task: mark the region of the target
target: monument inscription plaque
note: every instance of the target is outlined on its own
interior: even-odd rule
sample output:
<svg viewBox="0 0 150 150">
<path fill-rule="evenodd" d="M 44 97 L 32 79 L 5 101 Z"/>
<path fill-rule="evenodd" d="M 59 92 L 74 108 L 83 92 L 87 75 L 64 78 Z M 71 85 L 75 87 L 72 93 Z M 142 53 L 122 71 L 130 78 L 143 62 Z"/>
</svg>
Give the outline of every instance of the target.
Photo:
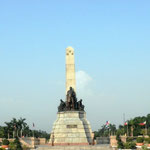
<svg viewBox="0 0 150 150">
<path fill-rule="evenodd" d="M 77 128 L 77 125 L 67 125 L 67 128 Z"/>
</svg>

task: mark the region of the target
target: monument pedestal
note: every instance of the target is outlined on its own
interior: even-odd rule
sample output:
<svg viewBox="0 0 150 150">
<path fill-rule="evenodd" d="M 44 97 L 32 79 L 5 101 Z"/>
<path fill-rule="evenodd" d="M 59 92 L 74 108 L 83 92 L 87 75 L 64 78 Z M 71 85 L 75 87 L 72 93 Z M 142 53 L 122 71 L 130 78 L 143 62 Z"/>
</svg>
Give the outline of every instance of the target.
<svg viewBox="0 0 150 150">
<path fill-rule="evenodd" d="M 50 141 L 49 143 L 52 145 L 90 145 L 92 142 L 93 141 L 92 136 L 92 131 L 89 123 L 86 118 L 86 113 L 83 111 L 66 111 L 62 112 L 58 112 L 57 115 L 57 120 L 54 122 L 52 131 Z"/>
</svg>

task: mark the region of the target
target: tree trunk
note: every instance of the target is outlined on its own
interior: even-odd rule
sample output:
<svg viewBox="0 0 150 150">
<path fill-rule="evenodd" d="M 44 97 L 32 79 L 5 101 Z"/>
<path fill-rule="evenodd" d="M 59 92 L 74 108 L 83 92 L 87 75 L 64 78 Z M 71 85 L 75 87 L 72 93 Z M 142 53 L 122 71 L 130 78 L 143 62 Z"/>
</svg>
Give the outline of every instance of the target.
<svg viewBox="0 0 150 150">
<path fill-rule="evenodd" d="M 18 133 L 18 129 L 17 132 L 17 137 L 19 137 Z"/>
<path fill-rule="evenodd" d="M 22 139 L 22 130 L 22 128 L 20 133 L 21 133 L 20 135 Z"/>
<path fill-rule="evenodd" d="M 15 131 L 13 131 L 13 139 L 15 136 Z"/>
</svg>

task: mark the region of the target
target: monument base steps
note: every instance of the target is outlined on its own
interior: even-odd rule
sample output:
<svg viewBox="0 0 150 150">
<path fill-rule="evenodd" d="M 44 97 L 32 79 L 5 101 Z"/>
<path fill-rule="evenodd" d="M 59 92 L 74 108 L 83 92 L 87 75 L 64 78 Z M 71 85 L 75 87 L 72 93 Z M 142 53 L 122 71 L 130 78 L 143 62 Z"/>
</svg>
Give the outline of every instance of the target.
<svg viewBox="0 0 150 150">
<path fill-rule="evenodd" d="M 90 145 L 88 146 L 46 146 L 42 147 L 42 146 L 37 148 L 36 150 L 114 150 L 108 146 L 110 145 L 106 145 L 102 146 L 100 145 L 96 145 L 94 146 Z"/>
<path fill-rule="evenodd" d="M 65 111 L 63 112 L 58 112 L 57 116 L 57 120 L 54 123 L 49 144 L 57 146 L 55 145 L 90 145 L 92 142 L 93 141 L 92 132 L 90 125 L 86 118 L 86 113 L 83 111 Z"/>
</svg>

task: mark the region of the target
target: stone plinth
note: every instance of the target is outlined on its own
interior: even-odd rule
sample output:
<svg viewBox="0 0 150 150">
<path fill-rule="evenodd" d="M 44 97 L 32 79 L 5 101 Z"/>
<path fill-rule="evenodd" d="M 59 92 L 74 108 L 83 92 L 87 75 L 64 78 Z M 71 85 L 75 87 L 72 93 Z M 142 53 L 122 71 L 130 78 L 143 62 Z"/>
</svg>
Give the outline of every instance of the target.
<svg viewBox="0 0 150 150">
<path fill-rule="evenodd" d="M 57 115 L 57 119 L 54 123 L 50 140 L 49 144 L 60 145 L 88 145 L 92 143 L 92 131 L 89 123 L 86 118 L 86 113 L 83 111 L 66 111 L 64 112 L 59 112 Z"/>
<path fill-rule="evenodd" d="M 110 146 L 113 147 L 117 147 L 118 144 L 117 143 L 116 136 L 110 136 Z M 126 143 L 126 140 L 127 136 L 120 136 L 122 142 L 125 143 Z"/>
</svg>

